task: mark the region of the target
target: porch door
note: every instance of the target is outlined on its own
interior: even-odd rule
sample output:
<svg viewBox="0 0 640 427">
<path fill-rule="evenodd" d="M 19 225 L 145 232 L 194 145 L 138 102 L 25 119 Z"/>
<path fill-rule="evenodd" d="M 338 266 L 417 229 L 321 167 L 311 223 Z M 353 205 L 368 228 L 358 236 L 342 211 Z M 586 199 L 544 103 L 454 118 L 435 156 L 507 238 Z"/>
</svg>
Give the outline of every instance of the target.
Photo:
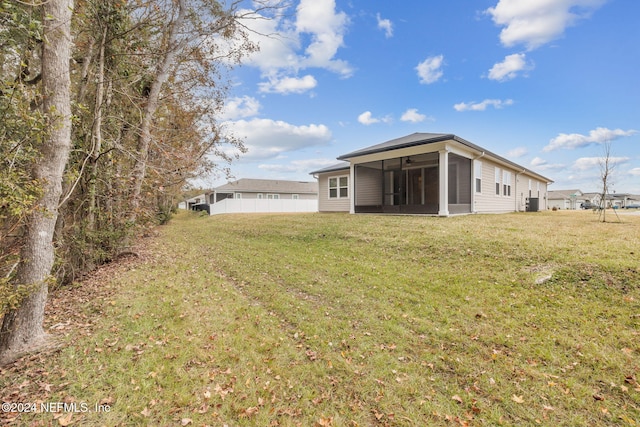
<svg viewBox="0 0 640 427">
<path fill-rule="evenodd" d="M 423 169 L 411 169 L 407 171 L 407 184 L 408 205 L 424 205 L 424 188 Z"/>
</svg>

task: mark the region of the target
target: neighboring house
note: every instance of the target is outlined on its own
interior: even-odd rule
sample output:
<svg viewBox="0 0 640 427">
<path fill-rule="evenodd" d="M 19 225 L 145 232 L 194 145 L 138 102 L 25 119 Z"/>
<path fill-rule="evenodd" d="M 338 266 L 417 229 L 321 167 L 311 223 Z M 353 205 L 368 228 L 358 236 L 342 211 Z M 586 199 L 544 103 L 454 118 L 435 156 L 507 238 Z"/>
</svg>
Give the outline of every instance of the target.
<svg viewBox="0 0 640 427">
<path fill-rule="evenodd" d="M 507 212 L 528 210 L 535 211 L 547 209 L 547 186 L 553 181 L 459 137 L 452 134 L 416 133 L 349 153 L 337 158 L 345 163 L 311 172 L 319 182 L 319 212 L 344 211 L 355 213 L 385 213 L 430 214 L 444 216 L 455 214 Z"/>
<path fill-rule="evenodd" d="M 557 208 L 555 209 L 571 210 L 580 209 L 584 202 L 592 206 L 601 207 L 602 193 L 592 192 L 584 193 L 579 190 L 555 190 L 548 192 L 548 205 L 550 209 Z M 606 194 L 604 207 L 609 208 L 624 208 L 630 205 L 635 205 L 640 203 L 640 196 L 625 193 L 613 194 Z"/>
<path fill-rule="evenodd" d="M 584 202 L 589 202 L 591 205 L 596 206 L 600 206 L 600 202 L 602 198 L 602 193 L 589 192 L 587 193 L 583 193 L 582 196 L 583 200 L 584 198 Z"/>
<path fill-rule="evenodd" d="M 571 190 L 550 190 L 547 197 L 548 203 L 548 207 L 551 209 L 555 208 L 565 210 L 576 210 L 581 208 L 581 204 L 587 201 L 592 202 L 592 198 L 586 195 L 576 188 Z"/>
<path fill-rule="evenodd" d="M 196 206 L 206 205 L 208 199 L 207 194 L 204 193 L 191 198 L 190 198 L 179 204 L 179 208 L 183 209 L 194 210 Z"/>
<path fill-rule="evenodd" d="M 214 189 L 208 193 L 208 203 L 212 204 L 228 198 L 235 199 L 289 199 L 318 200 L 318 186 L 316 182 L 310 182 L 279 180 L 255 179 L 245 179 L 230 182 Z"/>
<path fill-rule="evenodd" d="M 215 188 L 203 194 L 185 201 L 186 209 L 199 210 L 205 210 L 212 215 L 223 213 L 255 213 L 262 212 L 266 213 L 289 212 L 316 212 L 318 200 L 318 182 L 310 182 L 279 180 L 253 179 L 240 179 Z"/>
<path fill-rule="evenodd" d="M 639 204 L 638 197 L 639 196 L 626 193 L 613 193 L 606 196 L 607 203 L 607 207 L 620 208 L 625 208 L 630 205 L 635 205 Z"/>
</svg>

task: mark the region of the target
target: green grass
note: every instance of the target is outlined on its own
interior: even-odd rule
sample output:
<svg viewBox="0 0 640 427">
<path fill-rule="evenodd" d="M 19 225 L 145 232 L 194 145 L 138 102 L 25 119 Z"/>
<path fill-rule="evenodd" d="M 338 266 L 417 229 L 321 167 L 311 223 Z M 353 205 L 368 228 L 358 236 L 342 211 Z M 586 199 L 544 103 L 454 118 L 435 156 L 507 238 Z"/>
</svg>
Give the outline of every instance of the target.
<svg viewBox="0 0 640 427">
<path fill-rule="evenodd" d="M 111 411 L 73 414 L 70 421 L 80 425 L 156 425 L 303 426 L 546 425 L 553 426 L 640 425 L 640 290 L 640 216 L 622 216 L 623 223 L 599 223 L 591 212 L 547 212 L 532 214 L 483 215 L 448 218 L 330 214 L 201 216 L 183 213 L 159 231 L 161 235 L 145 242 L 147 256 L 112 273 L 106 282 L 111 290 L 110 297 L 77 305 L 77 316 L 96 320 L 88 335 L 69 334 L 69 345 L 60 352 L 1 372 L 0 391 L 11 400 L 33 399 L 107 404 Z M 17 422 L 50 425 L 55 414 L 23 415 Z"/>
</svg>

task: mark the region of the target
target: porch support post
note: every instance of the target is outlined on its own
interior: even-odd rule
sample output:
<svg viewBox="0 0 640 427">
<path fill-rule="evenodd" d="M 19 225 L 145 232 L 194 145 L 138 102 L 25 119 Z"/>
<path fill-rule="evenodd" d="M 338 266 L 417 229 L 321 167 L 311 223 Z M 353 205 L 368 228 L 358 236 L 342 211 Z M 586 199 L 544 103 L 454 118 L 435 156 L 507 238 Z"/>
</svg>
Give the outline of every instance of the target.
<svg viewBox="0 0 640 427">
<path fill-rule="evenodd" d="M 448 169 L 448 157 L 449 151 L 446 147 L 445 149 L 439 151 L 439 209 L 438 216 L 449 216 L 448 203 L 448 178 L 449 174 Z"/>
<path fill-rule="evenodd" d="M 350 199 L 350 213 L 353 214 L 355 213 L 355 193 L 356 189 L 355 174 L 355 165 L 350 161 L 350 173 L 348 185 L 348 195 Z"/>
</svg>

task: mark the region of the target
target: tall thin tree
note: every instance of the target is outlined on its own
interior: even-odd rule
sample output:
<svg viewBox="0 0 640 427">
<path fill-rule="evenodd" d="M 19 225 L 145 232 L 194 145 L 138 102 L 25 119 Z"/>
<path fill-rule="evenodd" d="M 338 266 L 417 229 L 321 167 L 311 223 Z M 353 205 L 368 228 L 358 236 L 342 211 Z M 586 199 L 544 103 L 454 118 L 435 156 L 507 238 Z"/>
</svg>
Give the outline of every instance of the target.
<svg viewBox="0 0 640 427">
<path fill-rule="evenodd" d="M 602 191 L 600 197 L 600 203 L 599 216 L 602 220 L 602 222 L 606 222 L 607 198 L 610 193 L 611 176 L 615 168 L 615 164 L 611 156 L 611 144 L 609 140 L 603 144 L 603 156 L 599 161 L 600 173 L 600 177 L 602 185 Z M 614 208 L 614 212 L 619 221 L 620 219 Z"/>
<path fill-rule="evenodd" d="M 63 173 L 68 160 L 71 147 L 71 117 L 70 84 L 71 19 L 74 0 L 49 0 L 42 3 L 44 41 L 42 45 L 42 67 L 43 113 L 47 119 L 46 134 L 40 152 L 40 156 L 33 166 L 32 176 L 42 184 L 42 194 L 27 223 L 25 241 L 20 256 L 20 261 L 14 282 L 15 286 L 27 286 L 33 288 L 23 300 L 18 308 L 5 313 L 0 331 L 0 363 L 11 361 L 23 353 L 40 348 L 47 344 L 47 336 L 42 326 L 48 290 L 48 282 L 54 261 L 53 238 L 62 188 Z"/>
</svg>

